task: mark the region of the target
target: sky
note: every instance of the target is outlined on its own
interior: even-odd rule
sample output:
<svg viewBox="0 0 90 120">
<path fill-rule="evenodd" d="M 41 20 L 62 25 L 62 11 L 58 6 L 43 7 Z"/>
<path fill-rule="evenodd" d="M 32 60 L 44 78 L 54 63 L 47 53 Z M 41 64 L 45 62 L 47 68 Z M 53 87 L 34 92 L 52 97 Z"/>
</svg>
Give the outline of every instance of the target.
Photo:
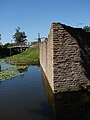
<svg viewBox="0 0 90 120">
<path fill-rule="evenodd" d="M 52 22 L 58 22 L 74 27 L 83 27 L 86 25 L 90 26 L 90 0 L 0 0 L 0 30 L 1 38 L 0 42 L 2 42 L 2 44 L 14 42 L 13 37 L 12 37 L 15 33 L 16 32 L 15 30 L 18 26 L 21 28 L 20 31 L 25 32 L 27 36 L 28 42 L 30 42 L 35 41 L 35 37 L 36 39 L 39 32 L 42 38 L 43 37 L 48 37 L 48 36 Z"/>
</svg>

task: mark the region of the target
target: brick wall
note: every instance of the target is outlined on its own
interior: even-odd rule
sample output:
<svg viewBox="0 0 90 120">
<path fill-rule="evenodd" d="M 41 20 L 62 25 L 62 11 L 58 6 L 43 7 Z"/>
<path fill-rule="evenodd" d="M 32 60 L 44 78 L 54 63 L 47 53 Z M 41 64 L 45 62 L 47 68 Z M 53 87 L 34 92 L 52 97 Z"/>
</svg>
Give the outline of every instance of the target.
<svg viewBox="0 0 90 120">
<path fill-rule="evenodd" d="M 48 79 L 48 81 L 53 91 L 54 91 L 53 76 L 53 32 L 51 28 L 50 33 L 48 36 L 48 41 L 47 38 L 44 42 L 40 43 L 40 63 L 42 67 L 44 72 L 45 72 L 46 76 Z"/>
<path fill-rule="evenodd" d="M 80 89 L 80 85 L 87 82 L 89 79 L 86 74 L 85 72 L 85 68 L 83 64 L 81 64 L 83 60 L 82 61 L 81 50 L 81 46 L 84 46 L 80 44 L 80 37 L 83 36 L 83 33 L 81 29 L 77 29 L 67 26 L 64 25 L 59 23 L 52 23 L 49 36 L 48 35 L 48 39 L 41 43 L 40 44 L 40 62 L 41 66 L 43 69 L 45 73 L 52 90 L 55 93 L 69 91 L 76 91 Z M 82 37 L 81 44 L 83 39 Z M 89 55 L 88 59 L 90 57 Z M 82 35 L 81 34 L 79 33 L 82 33 Z"/>
</svg>

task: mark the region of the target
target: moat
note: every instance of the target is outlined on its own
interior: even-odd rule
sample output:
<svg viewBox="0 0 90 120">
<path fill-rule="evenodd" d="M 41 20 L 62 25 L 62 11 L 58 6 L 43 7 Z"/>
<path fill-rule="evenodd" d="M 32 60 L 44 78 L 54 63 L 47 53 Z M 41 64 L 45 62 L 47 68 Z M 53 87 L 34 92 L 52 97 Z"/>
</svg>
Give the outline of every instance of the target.
<svg viewBox="0 0 90 120">
<path fill-rule="evenodd" d="M 54 96 L 51 91 L 48 84 L 45 76 L 40 67 L 41 66 L 28 66 L 27 70 L 26 68 L 23 75 L 19 76 L 9 79 L 2 81 L 0 81 L 0 120 L 43 120 L 89 120 L 90 118 L 90 93 L 82 92 L 64 93 L 57 95 Z M 4 64 L 0 66 L 3 67 L 7 64 L 4 65 Z M 23 71 L 18 71 L 21 72 Z"/>
</svg>

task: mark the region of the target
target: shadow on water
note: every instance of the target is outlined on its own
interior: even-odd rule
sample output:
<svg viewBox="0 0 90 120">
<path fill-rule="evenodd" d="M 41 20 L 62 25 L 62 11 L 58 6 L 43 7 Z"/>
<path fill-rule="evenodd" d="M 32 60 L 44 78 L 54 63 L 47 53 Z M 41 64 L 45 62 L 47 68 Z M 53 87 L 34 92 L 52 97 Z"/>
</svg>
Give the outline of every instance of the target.
<svg viewBox="0 0 90 120">
<path fill-rule="evenodd" d="M 83 92 L 83 91 L 68 93 L 62 93 L 54 95 L 52 92 L 47 80 L 45 75 L 43 71 L 42 72 L 42 77 L 43 83 L 46 93 L 48 100 L 51 106 L 53 112 L 53 116 L 54 120 L 90 120 L 90 93 Z"/>
<path fill-rule="evenodd" d="M 50 116 L 51 113 L 49 109 L 48 110 L 49 106 L 47 103 L 48 102 L 44 102 L 44 101 L 40 103 L 41 110 L 40 108 L 39 110 L 34 108 L 30 109 L 32 108 L 28 108 L 25 110 L 29 113 L 32 113 L 34 115 L 40 115 L 41 117 L 41 115 L 47 118 L 49 118 L 49 120 L 51 120 L 51 114 Z M 43 108 L 44 108 L 44 109 L 43 110 Z"/>
</svg>

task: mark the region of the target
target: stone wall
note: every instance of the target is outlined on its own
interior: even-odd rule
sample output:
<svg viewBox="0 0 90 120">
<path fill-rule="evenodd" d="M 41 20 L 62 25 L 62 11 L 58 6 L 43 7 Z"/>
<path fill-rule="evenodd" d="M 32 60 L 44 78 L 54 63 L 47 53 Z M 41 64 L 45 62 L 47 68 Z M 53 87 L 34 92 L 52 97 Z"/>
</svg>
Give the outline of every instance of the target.
<svg viewBox="0 0 90 120">
<path fill-rule="evenodd" d="M 52 90 L 54 91 L 53 75 L 53 32 L 51 28 L 50 33 L 48 36 L 48 41 L 47 38 L 44 42 L 40 43 L 40 63 L 43 69 L 43 70 L 45 73 L 49 81 L 48 80 L 50 87 L 51 85 Z"/>
<path fill-rule="evenodd" d="M 87 53 L 85 52 L 90 52 L 89 49 L 87 51 L 85 51 L 86 48 L 84 43 L 83 45 L 84 38 L 86 41 L 85 35 L 87 34 L 81 29 L 77 29 L 58 23 L 52 23 L 51 30 L 50 28 L 50 33 L 48 37 L 48 39 L 41 43 L 40 44 L 40 63 L 45 73 L 49 83 L 54 94 L 55 93 L 69 91 L 75 91 L 80 90 L 80 86 L 83 84 L 87 83 L 90 77 L 86 74 L 86 72 L 88 73 L 90 69 L 86 70 L 85 65 L 84 65 L 87 61 L 87 65 L 89 65 L 88 60 L 90 63 L 90 55 L 86 54 Z M 86 59 L 82 59 L 85 58 L 85 54 L 87 58 Z M 87 44 L 85 45 L 87 46 Z M 82 54 L 83 52 L 83 56 Z M 89 45 L 88 47 L 89 48 Z"/>
</svg>

